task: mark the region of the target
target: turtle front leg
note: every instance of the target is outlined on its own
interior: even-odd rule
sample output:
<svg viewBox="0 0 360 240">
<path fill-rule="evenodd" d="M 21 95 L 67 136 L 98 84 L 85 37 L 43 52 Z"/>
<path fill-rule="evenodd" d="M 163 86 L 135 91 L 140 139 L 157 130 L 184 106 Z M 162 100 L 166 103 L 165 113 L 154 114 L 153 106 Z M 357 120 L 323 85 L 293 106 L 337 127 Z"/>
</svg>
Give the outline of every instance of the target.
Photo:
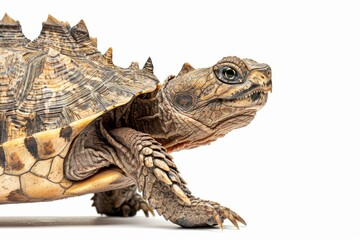
<svg viewBox="0 0 360 240">
<path fill-rule="evenodd" d="M 246 224 L 244 220 L 237 214 L 231 210 L 215 202 L 204 200 L 194 197 L 185 185 L 185 181 L 180 177 L 179 172 L 171 157 L 161 145 L 161 144 L 147 134 L 139 132 L 130 128 L 120 128 L 108 132 L 102 127 L 102 133 L 115 148 L 119 156 L 118 164 L 133 180 L 137 185 L 138 188 L 143 194 L 144 199 L 149 201 L 150 206 L 156 209 L 158 213 L 174 223 L 184 227 L 198 227 L 219 225 L 222 229 L 222 223 L 224 219 L 229 219 L 238 228 L 237 221 Z"/>
<path fill-rule="evenodd" d="M 124 188 L 103 192 L 97 193 L 96 192 L 92 199 L 94 201 L 93 206 L 95 206 L 98 213 L 108 215 L 106 216 L 127 217 L 131 217 L 136 215 L 139 210 L 143 210 L 144 214 L 148 217 L 150 212 L 154 217 L 154 212 L 148 204 L 142 197 L 141 195 L 136 192 L 136 185 L 131 185 L 131 186 Z"/>
</svg>

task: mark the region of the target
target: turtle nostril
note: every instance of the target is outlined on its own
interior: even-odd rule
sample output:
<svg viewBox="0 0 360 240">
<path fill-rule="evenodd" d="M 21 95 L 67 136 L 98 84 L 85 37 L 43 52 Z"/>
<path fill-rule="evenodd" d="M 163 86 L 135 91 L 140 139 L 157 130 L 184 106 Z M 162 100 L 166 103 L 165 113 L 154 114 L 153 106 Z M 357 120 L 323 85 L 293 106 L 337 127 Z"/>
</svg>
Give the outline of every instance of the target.
<svg viewBox="0 0 360 240">
<path fill-rule="evenodd" d="M 269 70 L 271 69 L 267 70 L 267 73 L 268 77 L 271 77 L 271 70 Z"/>
<path fill-rule="evenodd" d="M 271 76 L 272 72 L 270 67 L 268 66 L 263 67 L 265 68 L 259 69 L 260 74 L 259 75 L 262 79 L 271 78 Z"/>
</svg>

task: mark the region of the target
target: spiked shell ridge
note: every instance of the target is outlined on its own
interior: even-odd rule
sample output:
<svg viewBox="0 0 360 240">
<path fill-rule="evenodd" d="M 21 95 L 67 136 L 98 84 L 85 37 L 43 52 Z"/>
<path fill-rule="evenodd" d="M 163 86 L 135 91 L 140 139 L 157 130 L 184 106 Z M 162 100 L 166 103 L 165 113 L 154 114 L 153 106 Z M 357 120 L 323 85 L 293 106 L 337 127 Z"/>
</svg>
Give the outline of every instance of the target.
<svg viewBox="0 0 360 240">
<path fill-rule="evenodd" d="M 43 23 L 40 35 L 32 42 L 23 35 L 20 23 L 6 14 L 0 22 L 0 144 L 10 140 L 30 136 L 34 134 L 61 128 L 65 129 L 70 124 L 74 126 L 88 118 L 87 122 L 116 107 L 128 103 L 132 98 L 141 93 L 151 92 L 156 89 L 158 82 L 153 73 L 153 67 L 150 57 L 146 62 L 143 69 L 139 69 L 137 63 L 133 63 L 129 68 L 121 68 L 114 65 L 112 59 L 112 48 L 108 49 L 103 56 L 96 47 L 97 39 L 91 37 L 83 20 L 71 28 L 69 23 L 60 21 L 49 15 L 48 19 Z"/>
</svg>

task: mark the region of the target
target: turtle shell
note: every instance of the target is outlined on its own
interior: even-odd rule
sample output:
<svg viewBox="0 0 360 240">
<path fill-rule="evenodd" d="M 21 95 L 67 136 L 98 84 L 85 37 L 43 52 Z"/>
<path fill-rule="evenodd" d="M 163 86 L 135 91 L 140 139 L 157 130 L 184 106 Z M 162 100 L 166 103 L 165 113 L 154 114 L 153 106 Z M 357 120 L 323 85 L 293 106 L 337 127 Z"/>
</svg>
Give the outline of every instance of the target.
<svg viewBox="0 0 360 240">
<path fill-rule="evenodd" d="M 158 80 L 153 74 L 153 67 L 150 57 L 145 64 L 143 69 L 139 69 L 138 64 L 134 62 L 126 69 L 115 66 L 112 61 L 112 52 L 111 48 L 102 56 L 96 47 L 96 39 L 90 37 L 85 24 L 82 20 L 75 26 L 71 28 L 69 24 L 57 20 L 50 15 L 44 23 L 39 37 L 32 41 L 28 40 L 22 33 L 20 24 L 6 14 L 0 22 L 0 203 L 39 201 L 52 200 L 87 193 L 114 189 L 132 184 L 119 170 L 107 169 L 81 182 L 71 182 L 64 175 L 63 163 L 73 139 L 91 122 L 106 112 L 128 103 L 139 94 L 152 92 L 158 88 Z"/>
<path fill-rule="evenodd" d="M 68 138 L 74 130 L 68 126 L 80 126 L 85 127 L 87 123 L 101 115 L 105 112 L 127 103 L 139 94 L 151 92 L 157 88 L 158 80 L 153 74 L 151 59 L 148 60 L 143 69 L 139 69 L 137 63 L 132 63 L 129 68 L 122 68 L 115 66 L 112 62 L 112 52 L 111 48 L 102 56 L 96 47 L 96 40 L 90 37 L 86 25 L 82 20 L 75 26 L 71 28 L 69 24 L 59 21 L 50 15 L 44 23 L 40 35 L 35 40 L 30 41 L 23 35 L 19 22 L 15 21 L 5 14 L 4 18 L 0 21 L 0 145 L 11 140 L 30 136 L 55 129 L 63 129 L 62 136 Z"/>
</svg>

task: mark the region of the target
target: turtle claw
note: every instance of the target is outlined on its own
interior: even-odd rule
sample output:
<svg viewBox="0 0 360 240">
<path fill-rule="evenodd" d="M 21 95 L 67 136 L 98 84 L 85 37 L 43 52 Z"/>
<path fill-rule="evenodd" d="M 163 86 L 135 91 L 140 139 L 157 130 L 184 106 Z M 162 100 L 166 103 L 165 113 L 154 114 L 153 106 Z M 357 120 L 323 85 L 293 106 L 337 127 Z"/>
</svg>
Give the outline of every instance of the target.
<svg viewBox="0 0 360 240">
<path fill-rule="evenodd" d="M 214 219 L 221 230 L 223 230 L 223 225 L 222 221 L 223 221 L 219 214 L 217 213 L 215 213 Z"/>
<path fill-rule="evenodd" d="M 233 215 L 235 219 L 241 223 L 245 226 L 247 226 L 247 224 L 244 219 L 242 219 L 239 215 L 234 212 L 232 212 Z"/>
<path fill-rule="evenodd" d="M 223 220 L 228 219 L 235 227 L 235 228 L 239 229 L 239 227 L 238 222 L 242 223 L 245 227 L 247 225 L 245 221 L 236 213 L 228 208 L 224 207 L 219 204 L 215 202 L 210 202 L 210 205 L 212 205 L 216 211 L 216 216 L 215 214 L 214 219 L 221 230 L 222 228 L 223 230 L 223 223 L 222 225 Z M 221 221 L 219 221 L 218 217 L 222 218 L 221 219 Z"/>
<path fill-rule="evenodd" d="M 235 228 L 239 229 L 239 222 L 246 225 L 245 221 L 236 213 L 228 208 L 222 206 L 218 203 L 194 198 L 191 203 L 192 203 L 188 208 L 188 213 L 187 215 L 191 218 L 181 218 L 174 222 L 184 227 L 199 227 L 208 226 L 212 227 L 216 225 L 223 231 L 223 224 L 224 220 L 228 219 L 233 224 Z M 204 220 L 200 219 L 206 219 Z"/>
<path fill-rule="evenodd" d="M 122 211 L 123 217 L 129 217 L 131 210 L 130 206 L 129 205 L 126 205 L 122 206 Z"/>
<path fill-rule="evenodd" d="M 146 217 L 149 217 L 149 212 L 154 218 L 155 214 L 153 210 L 149 205 L 147 202 L 143 201 L 144 202 L 140 202 L 139 205 L 139 209 L 141 209 L 144 213 Z"/>
<path fill-rule="evenodd" d="M 228 218 L 237 229 L 239 229 L 239 227 L 237 221 L 231 213 Z"/>
</svg>

